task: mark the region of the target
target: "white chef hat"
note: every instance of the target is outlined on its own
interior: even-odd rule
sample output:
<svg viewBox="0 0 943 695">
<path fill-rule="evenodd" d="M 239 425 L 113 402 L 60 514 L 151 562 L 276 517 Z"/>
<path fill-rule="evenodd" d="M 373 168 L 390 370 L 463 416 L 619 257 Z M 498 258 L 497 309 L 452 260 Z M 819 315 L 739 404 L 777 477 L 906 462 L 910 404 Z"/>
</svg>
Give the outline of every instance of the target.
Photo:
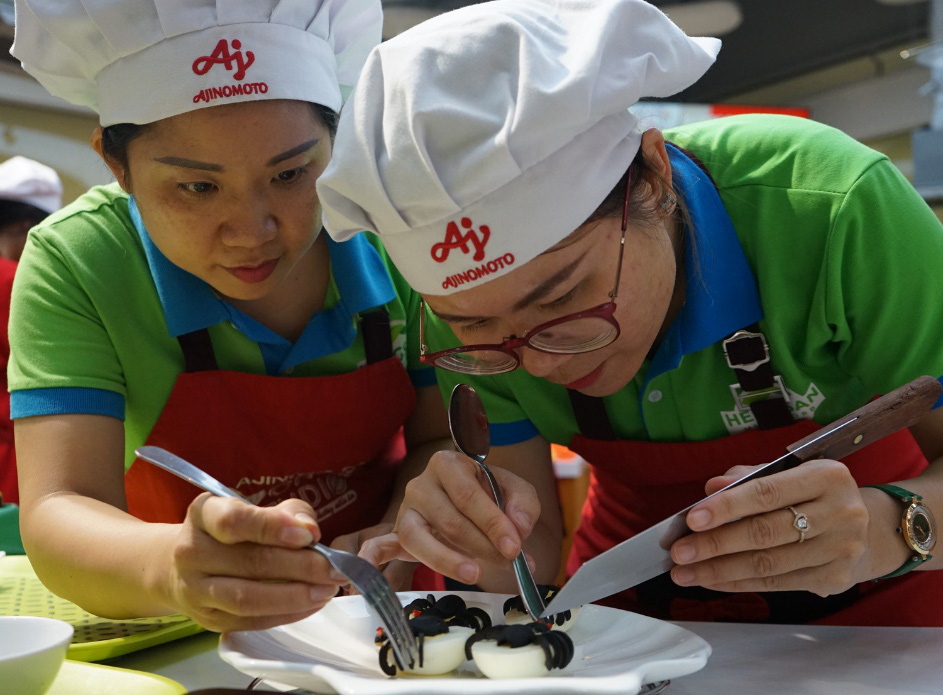
<svg viewBox="0 0 943 695">
<path fill-rule="evenodd" d="M 52 168 L 31 159 L 21 156 L 14 156 L 0 164 L 0 199 L 30 204 L 48 214 L 56 211 L 61 207 L 63 191 L 61 180 Z"/>
<path fill-rule="evenodd" d="M 380 41 L 382 18 L 380 0 L 16 0 L 15 42 L 11 51 L 52 94 L 98 111 L 102 126 L 125 122 L 147 123 L 207 106 L 264 99 L 290 99 L 314 102 L 339 111 L 344 90 L 353 87 L 368 51 Z"/>
<path fill-rule="evenodd" d="M 359 82 L 342 115 L 331 163 L 317 183 L 325 214 L 325 227 L 338 240 L 365 229 L 379 233 L 394 262 L 414 289 L 438 296 L 469 288 L 513 270 L 563 239 L 587 219 L 625 172 L 641 143 L 636 120 L 627 109 L 643 97 L 668 97 L 696 82 L 713 63 L 721 44 L 716 38 L 689 38 L 659 10 L 642 0 L 497 0 L 446 13 L 421 24 L 378 46 L 369 56 Z"/>
</svg>

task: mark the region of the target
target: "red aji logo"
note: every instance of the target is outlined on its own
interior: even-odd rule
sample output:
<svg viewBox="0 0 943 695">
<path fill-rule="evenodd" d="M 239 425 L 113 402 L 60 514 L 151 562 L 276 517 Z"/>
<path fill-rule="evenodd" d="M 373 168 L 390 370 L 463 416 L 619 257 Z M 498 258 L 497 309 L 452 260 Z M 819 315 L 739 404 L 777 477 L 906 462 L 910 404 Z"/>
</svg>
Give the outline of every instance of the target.
<svg viewBox="0 0 943 695">
<path fill-rule="evenodd" d="M 229 42 L 225 39 L 220 39 L 210 56 L 201 56 L 194 61 L 192 68 L 197 75 L 205 75 L 214 65 L 223 64 L 228 71 L 233 71 L 235 62 L 236 71 L 233 75 L 234 80 L 241 80 L 245 77 L 247 69 L 253 64 L 255 57 L 253 52 L 247 50 L 244 56 L 241 50 L 241 41 L 235 39 L 230 42 L 234 53 L 229 51 Z"/>
<path fill-rule="evenodd" d="M 451 250 L 460 248 L 463 253 L 468 254 L 469 250 L 468 244 L 470 243 L 474 246 L 475 252 L 472 259 L 479 262 L 485 257 L 484 249 L 490 237 L 490 228 L 486 225 L 481 225 L 478 232 L 473 228 L 471 218 L 461 218 L 461 226 L 467 230 L 466 234 L 462 235 L 454 221 L 448 224 L 444 242 L 434 244 L 431 250 L 432 258 L 440 263 L 446 261 Z"/>
</svg>

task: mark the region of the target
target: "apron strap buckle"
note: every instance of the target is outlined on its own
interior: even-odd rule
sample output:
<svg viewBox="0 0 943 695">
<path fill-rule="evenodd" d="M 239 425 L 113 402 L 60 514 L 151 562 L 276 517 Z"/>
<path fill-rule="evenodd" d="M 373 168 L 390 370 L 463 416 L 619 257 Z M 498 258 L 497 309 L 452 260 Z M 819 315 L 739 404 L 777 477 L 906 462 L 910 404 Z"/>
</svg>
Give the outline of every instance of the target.
<svg viewBox="0 0 943 695">
<path fill-rule="evenodd" d="M 749 372 L 753 372 L 761 365 L 770 362 L 768 346 L 764 334 L 743 329 L 738 331 L 723 341 L 722 345 L 725 358 L 730 368 Z"/>
<path fill-rule="evenodd" d="M 737 408 L 752 413 L 760 429 L 771 429 L 792 424 L 794 419 L 789 407 L 790 398 L 781 377 L 773 372 L 767 340 L 756 323 L 737 331 L 721 342 L 726 362 L 735 373 L 738 383 L 729 385 Z"/>
<path fill-rule="evenodd" d="M 781 376 L 775 374 L 773 386 L 751 391 L 745 391 L 739 383 L 731 384 L 730 389 L 738 409 L 742 411 L 750 410 L 750 406 L 755 403 L 776 398 L 781 399 L 787 403 L 791 400 L 786 390 Z"/>
</svg>

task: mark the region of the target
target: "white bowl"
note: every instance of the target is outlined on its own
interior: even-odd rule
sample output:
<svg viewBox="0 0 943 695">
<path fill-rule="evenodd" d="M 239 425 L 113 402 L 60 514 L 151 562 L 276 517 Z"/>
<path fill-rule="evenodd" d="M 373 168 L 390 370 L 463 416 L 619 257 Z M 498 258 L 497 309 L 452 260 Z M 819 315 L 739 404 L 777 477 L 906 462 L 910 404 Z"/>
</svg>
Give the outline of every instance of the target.
<svg viewBox="0 0 943 695">
<path fill-rule="evenodd" d="M 49 618 L 21 616 L 0 616 L 0 688 L 6 693 L 15 693 L 19 695 L 42 695 L 48 691 L 60 670 L 73 634 L 73 627 L 66 622 Z"/>
</svg>

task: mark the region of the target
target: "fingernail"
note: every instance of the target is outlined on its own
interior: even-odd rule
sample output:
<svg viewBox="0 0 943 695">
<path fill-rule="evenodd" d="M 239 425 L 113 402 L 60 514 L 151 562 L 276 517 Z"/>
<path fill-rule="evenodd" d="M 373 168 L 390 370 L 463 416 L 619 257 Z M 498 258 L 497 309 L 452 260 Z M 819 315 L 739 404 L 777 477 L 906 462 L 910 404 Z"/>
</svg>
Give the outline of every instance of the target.
<svg viewBox="0 0 943 695">
<path fill-rule="evenodd" d="M 519 528 L 526 533 L 530 531 L 533 523 L 529 515 L 522 512 L 515 512 L 513 517 Z"/>
<path fill-rule="evenodd" d="M 687 585 L 693 582 L 695 578 L 695 574 L 692 569 L 685 567 L 676 567 L 671 574 L 676 584 Z"/>
<path fill-rule="evenodd" d="M 708 525 L 711 519 L 711 512 L 705 509 L 702 509 L 691 512 L 688 518 L 688 523 L 692 530 L 697 530 L 698 528 L 702 528 Z"/>
<path fill-rule="evenodd" d="M 467 584 L 474 584 L 478 579 L 479 573 L 479 569 L 477 565 L 472 563 L 463 563 L 458 570 L 458 574 L 461 581 Z"/>
<path fill-rule="evenodd" d="M 310 515 L 305 513 L 298 513 L 294 515 L 295 519 L 307 527 L 316 527 L 317 523 L 315 519 Z"/>
<path fill-rule="evenodd" d="M 536 564 L 533 558 L 529 555 L 525 555 L 526 562 L 529 568 L 532 573 L 536 572 Z"/>
<path fill-rule="evenodd" d="M 313 586 L 309 592 L 310 598 L 312 602 L 319 603 L 331 598 L 337 593 L 337 587 L 319 585 L 321 586 Z"/>
<path fill-rule="evenodd" d="M 289 526 L 280 530 L 279 535 L 279 539 L 283 544 L 295 546 L 302 546 L 312 543 L 314 539 L 310 531 L 303 527 L 295 526 Z"/>
<path fill-rule="evenodd" d="M 499 540 L 499 547 L 502 553 L 509 558 L 512 558 L 516 556 L 518 552 L 517 544 L 509 537 L 505 536 Z"/>
<path fill-rule="evenodd" d="M 693 560 L 696 554 L 694 547 L 690 544 L 681 543 L 675 546 L 674 553 L 679 562 L 689 562 Z"/>
<path fill-rule="evenodd" d="M 333 569 L 329 571 L 329 576 L 331 580 L 344 584 L 348 583 L 349 581 L 345 576 L 336 570 Z"/>
</svg>

